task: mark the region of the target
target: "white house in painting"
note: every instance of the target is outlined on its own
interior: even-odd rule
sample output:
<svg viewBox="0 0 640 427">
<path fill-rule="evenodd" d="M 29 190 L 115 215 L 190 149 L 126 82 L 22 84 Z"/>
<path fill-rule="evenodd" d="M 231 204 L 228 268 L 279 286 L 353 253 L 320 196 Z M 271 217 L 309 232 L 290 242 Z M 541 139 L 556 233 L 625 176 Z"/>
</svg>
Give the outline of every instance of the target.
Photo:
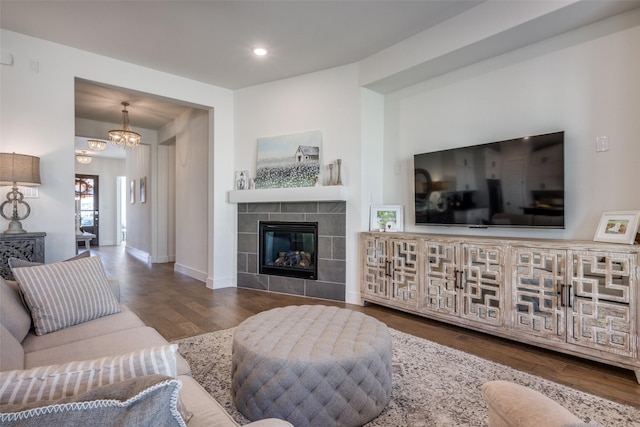
<svg viewBox="0 0 640 427">
<path fill-rule="evenodd" d="M 315 146 L 302 146 L 298 146 L 295 156 L 297 163 L 310 161 L 315 160 L 319 160 L 319 147 Z"/>
</svg>

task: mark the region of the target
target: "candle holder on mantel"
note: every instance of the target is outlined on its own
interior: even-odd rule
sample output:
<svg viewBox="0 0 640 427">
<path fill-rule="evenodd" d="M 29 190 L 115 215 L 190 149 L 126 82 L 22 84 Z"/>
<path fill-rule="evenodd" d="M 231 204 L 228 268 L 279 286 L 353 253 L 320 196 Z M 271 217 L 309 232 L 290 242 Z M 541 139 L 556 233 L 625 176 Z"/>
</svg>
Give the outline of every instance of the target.
<svg viewBox="0 0 640 427">
<path fill-rule="evenodd" d="M 341 169 L 342 159 L 337 159 L 337 178 L 336 185 L 344 185 L 342 184 L 341 175 Z"/>
<path fill-rule="evenodd" d="M 329 179 L 328 184 L 329 186 L 333 185 L 333 163 L 331 163 L 328 165 L 329 171 Z"/>
</svg>

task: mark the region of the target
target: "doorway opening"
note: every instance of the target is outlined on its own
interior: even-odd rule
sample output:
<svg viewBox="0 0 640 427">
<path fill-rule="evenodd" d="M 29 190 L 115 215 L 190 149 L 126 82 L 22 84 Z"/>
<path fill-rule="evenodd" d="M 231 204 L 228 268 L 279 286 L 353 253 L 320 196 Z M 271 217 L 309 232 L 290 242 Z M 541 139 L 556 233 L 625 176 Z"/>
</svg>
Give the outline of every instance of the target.
<svg viewBox="0 0 640 427">
<path fill-rule="evenodd" d="M 87 175 L 75 174 L 75 181 L 76 220 L 76 226 L 82 232 L 90 233 L 96 236 L 88 243 L 94 246 L 99 246 L 99 177 L 96 175 Z"/>
</svg>

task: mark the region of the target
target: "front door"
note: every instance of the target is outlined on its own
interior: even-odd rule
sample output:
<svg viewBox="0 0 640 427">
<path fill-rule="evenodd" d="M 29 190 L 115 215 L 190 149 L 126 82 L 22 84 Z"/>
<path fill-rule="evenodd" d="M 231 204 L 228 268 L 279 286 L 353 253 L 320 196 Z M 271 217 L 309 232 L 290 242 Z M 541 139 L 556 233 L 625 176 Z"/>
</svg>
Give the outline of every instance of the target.
<svg viewBox="0 0 640 427">
<path fill-rule="evenodd" d="M 82 231 L 94 234 L 96 237 L 89 242 L 93 246 L 99 246 L 99 197 L 98 187 L 99 177 L 96 175 L 84 175 L 76 174 L 75 180 L 76 215 L 79 215 L 80 221 L 80 226 Z"/>
</svg>

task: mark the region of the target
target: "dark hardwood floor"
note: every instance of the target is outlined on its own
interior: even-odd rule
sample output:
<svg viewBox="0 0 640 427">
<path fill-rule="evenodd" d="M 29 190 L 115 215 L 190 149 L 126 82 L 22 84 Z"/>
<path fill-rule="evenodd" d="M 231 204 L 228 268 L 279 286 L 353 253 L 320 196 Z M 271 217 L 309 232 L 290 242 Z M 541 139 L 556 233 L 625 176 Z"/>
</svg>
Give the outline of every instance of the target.
<svg viewBox="0 0 640 427">
<path fill-rule="evenodd" d="M 247 318 L 262 311 L 287 305 L 318 304 L 332 305 L 359 311 L 377 318 L 392 328 L 479 356 L 601 397 L 640 408 L 640 387 L 632 371 L 614 367 L 514 342 L 375 305 L 363 307 L 357 305 L 242 289 L 230 288 L 215 290 L 207 289 L 203 283 L 182 274 L 174 272 L 172 263 L 147 265 L 124 251 L 124 247 L 108 246 L 91 249 L 93 254 L 101 256 L 108 276 L 120 280 L 121 300 L 137 314 L 146 324 L 155 328 L 169 341 L 213 331 L 234 327 Z"/>
</svg>

